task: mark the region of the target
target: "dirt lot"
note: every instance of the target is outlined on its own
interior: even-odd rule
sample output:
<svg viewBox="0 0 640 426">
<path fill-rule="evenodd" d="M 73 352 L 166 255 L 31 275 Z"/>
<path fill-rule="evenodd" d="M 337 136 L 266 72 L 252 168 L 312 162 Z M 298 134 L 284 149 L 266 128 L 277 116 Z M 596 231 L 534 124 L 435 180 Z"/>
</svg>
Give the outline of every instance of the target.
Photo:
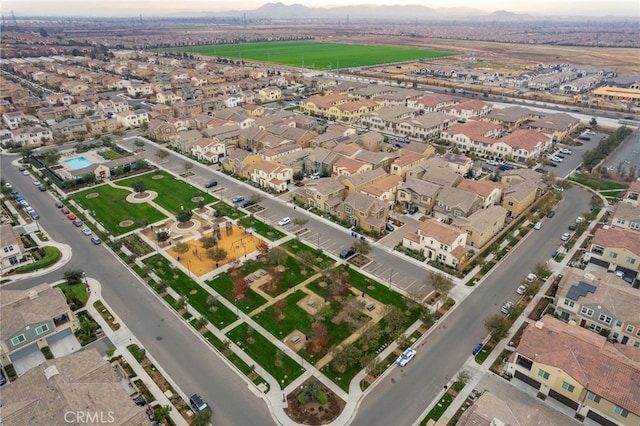
<svg viewBox="0 0 640 426">
<path fill-rule="evenodd" d="M 472 53 L 487 58 L 491 58 L 495 62 L 517 65 L 518 66 L 540 62 L 545 63 L 554 63 L 561 62 L 610 68 L 623 72 L 638 71 L 638 65 L 640 58 L 640 50 L 630 48 L 604 48 L 516 44 L 462 40 L 454 40 L 402 37 L 390 37 L 382 39 L 369 36 L 351 36 L 343 38 L 333 37 L 332 41 L 339 42 L 392 45 L 439 50 L 456 50 L 467 53 Z"/>
</svg>

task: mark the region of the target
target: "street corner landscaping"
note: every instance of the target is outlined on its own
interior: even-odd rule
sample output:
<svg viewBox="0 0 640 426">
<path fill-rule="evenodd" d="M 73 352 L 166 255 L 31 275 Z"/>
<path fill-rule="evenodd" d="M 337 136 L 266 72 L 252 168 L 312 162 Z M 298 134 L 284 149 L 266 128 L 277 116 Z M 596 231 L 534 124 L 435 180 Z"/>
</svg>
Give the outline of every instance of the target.
<svg viewBox="0 0 640 426">
<path fill-rule="evenodd" d="M 329 423 L 335 420 L 343 410 L 345 406 L 345 401 L 340 398 L 333 392 L 314 377 L 312 377 L 304 382 L 299 388 L 287 395 L 287 407 L 285 411 L 290 418 L 299 424 L 312 425 L 320 425 Z"/>
</svg>

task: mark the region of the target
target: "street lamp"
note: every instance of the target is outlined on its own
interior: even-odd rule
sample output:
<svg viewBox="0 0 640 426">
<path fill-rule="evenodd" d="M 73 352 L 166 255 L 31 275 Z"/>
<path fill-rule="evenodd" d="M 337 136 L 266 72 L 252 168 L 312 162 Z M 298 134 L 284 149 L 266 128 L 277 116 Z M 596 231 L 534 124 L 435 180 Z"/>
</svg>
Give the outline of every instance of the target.
<svg viewBox="0 0 640 426">
<path fill-rule="evenodd" d="M 282 398 L 283 398 L 282 402 L 285 403 L 286 401 L 285 393 L 284 388 L 284 379 L 281 379 Z"/>
</svg>

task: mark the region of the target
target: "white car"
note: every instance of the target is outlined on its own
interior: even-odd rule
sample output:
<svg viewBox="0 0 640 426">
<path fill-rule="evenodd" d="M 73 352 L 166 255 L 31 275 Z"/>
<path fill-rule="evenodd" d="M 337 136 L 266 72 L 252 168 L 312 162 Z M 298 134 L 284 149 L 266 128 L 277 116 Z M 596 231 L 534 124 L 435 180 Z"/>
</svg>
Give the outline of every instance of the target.
<svg viewBox="0 0 640 426">
<path fill-rule="evenodd" d="M 563 233 L 561 237 L 562 242 L 563 241 L 566 241 L 570 239 L 571 235 L 570 233 Z"/>
<path fill-rule="evenodd" d="M 487 160 L 486 163 L 487 165 L 492 166 L 498 166 L 499 164 L 499 163 L 493 160 Z"/>
<path fill-rule="evenodd" d="M 40 186 L 41 184 L 42 183 L 38 180 L 34 180 L 33 183 L 34 186 Z"/>
<path fill-rule="evenodd" d="M 22 173 L 23 175 L 28 176 L 30 175 L 29 171 L 27 170 L 23 170 Z"/>
<path fill-rule="evenodd" d="M 578 223 L 584 222 L 585 218 L 584 220 L 584 217 L 578 216 L 580 217 L 577 217 L 575 222 Z"/>
<path fill-rule="evenodd" d="M 542 222 L 536 222 L 534 226 L 535 231 L 536 230 L 540 230 L 542 227 Z"/>
<path fill-rule="evenodd" d="M 291 221 L 290 217 L 283 217 L 278 223 L 279 226 L 283 226 L 288 224 L 292 222 Z"/>
<path fill-rule="evenodd" d="M 412 349 L 414 348 L 409 347 L 397 358 L 396 363 L 398 365 L 402 367 L 406 366 L 414 357 L 416 354 L 416 350 Z"/>
<path fill-rule="evenodd" d="M 85 236 L 89 236 L 93 233 L 92 232 L 90 229 L 86 228 L 85 227 L 82 231 L 82 232 Z"/>
<path fill-rule="evenodd" d="M 550 157 L 550 160 L 554 162 L 561 163 L 563 162 L 563 159 L 559 157 L 555 156 L 551 156 L 553 157 Z"/>
<path fill-rule="evenodd" d="M 500 310 L 502 314 L 508 315 L 514 304 L 510 301 L 507 301 Z"/>
<path fill-rule="evenodd" d="M 568 155 L 571 155 L 572 153 L 572 151 L 571 150 L 567 148 L 564 148 L 560 150 L 560 153 Z"/>
<path fill-rule="evenodd" d="M 523 284 L 518 287 L 516 292 L 520 295 L 524 295 L 526 292 L 528 288 L 528 286 L 524 284 Z"/>
</svg>

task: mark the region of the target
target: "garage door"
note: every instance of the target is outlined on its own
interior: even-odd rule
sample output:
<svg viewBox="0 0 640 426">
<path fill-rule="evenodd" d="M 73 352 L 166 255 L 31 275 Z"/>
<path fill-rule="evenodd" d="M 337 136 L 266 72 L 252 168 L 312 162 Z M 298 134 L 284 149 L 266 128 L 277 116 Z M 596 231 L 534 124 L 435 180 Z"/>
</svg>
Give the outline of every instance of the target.
<svg viewBox="0 0 640 426">
<path fill-rule="evenodd" d="M 578 402 L 572 400 L 557 392 L 552 389 L 549 392 L 549 396 L 555 399 L 565 405 L 572 408 L 572 409 L 577 410 L 578 406 L 579 406 Z"/>
<path fill-rule="evenodd" d="M 592 263 L 594 264 L 608 269 L 610 264 L 609 262 L 604 261 L 604 260 L 593 257 L 590 258 L 590 263 Z"/>
<path fill-rule="evenodd" d="M 35 352 L 39 352 L 39 346 L 35 343 L 32 344 L 15 352 L 10 356 L 12 361 L 12 362 L 16 362 L 18 360 Z"/>
<path fill-rule="evenodd" d="M 605 426 L 617 426 L 617 423 L 614 422 L 590 410 L 587 414 L 588 418 L 593 420 L 599 424 Z"/>
<path fill-rule="evenodd" d="M 528 376 L 521 372 L 516 370 L 514 374 L 514 377 L 522 381 L 532 387 L 538 390 L 540 389 L 541 384 Z"/>
<path fill-rule="evenodd" d="M 54 343 L 72 334 L 72 332 L 71 328 L 68 328 L 56 334 L 51 336 L 46 339 L 49 346 Z"/>
</svg>

